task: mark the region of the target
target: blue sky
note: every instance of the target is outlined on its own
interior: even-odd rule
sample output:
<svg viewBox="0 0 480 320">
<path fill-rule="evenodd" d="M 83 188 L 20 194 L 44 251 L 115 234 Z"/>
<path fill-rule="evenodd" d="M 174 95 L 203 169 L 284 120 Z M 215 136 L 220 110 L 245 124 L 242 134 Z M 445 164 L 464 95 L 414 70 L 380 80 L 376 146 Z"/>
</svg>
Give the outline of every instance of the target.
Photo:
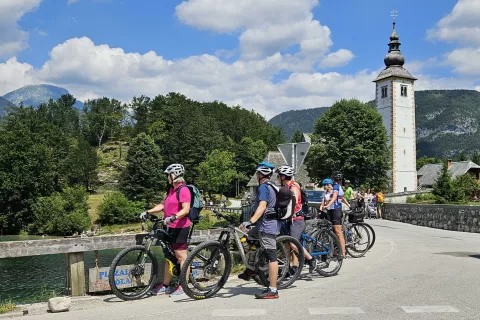
<svg viewBox="0 0 480 320">
<path fill-rule="evenodd" d="M 412 74 L 418 77 L 417 88 L 480 88 L 479 78 L 480 40 L 480 0 L 365 1 L 351 0 L 340 1 L 326 0 L 190 0 L 186 1 L 82 0 L 0 0 L 0 68 L 0 95 L 27 84 L 48 83 L 64 87 L 82 100 L 109 95 L 127 101 L 135 95 L 154 95 L 176 90 L 198 100 L 222 100 L 230 104 L 238 104 L 257 111 L 268 118 L 282 111 L 329 105 L 341 97 L 355 97 L 365 100 L 373 99 L 374 87 L 371 81 L 382 68 L 392 21 L 390 10 L 398 9 L 397 28 L 408 68 Z"/>
</svg>

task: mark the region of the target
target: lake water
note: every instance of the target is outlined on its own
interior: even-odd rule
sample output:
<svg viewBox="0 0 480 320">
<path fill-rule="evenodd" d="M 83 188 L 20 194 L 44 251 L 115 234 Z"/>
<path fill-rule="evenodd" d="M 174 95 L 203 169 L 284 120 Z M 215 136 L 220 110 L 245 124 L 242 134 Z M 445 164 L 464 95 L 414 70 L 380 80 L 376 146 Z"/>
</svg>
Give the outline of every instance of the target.
<svg viewBox="0 0 480 320">
<path fill-rule="evenodd" d="M 64 254 L 49 255 L 17 258 L 0 259 L 0 302 L 11 298 L 15 303 L 26 302 L 31 302 L 54 291 L 59 295 L 65 294 L 66 272 L 66 267 Z M 99 251 L 98 260 L 99 267 L 105 267 L 109 266 L 112 260 L 121 249 Z M 29 236 L 0 236 L 0 242 L 5 241 L 36 240 L 45 240 L 41 237 Z M 90 267 L 95 269 L 95 254 L 87 251 L 84 255 L 86 273 Z"/>
</svg>

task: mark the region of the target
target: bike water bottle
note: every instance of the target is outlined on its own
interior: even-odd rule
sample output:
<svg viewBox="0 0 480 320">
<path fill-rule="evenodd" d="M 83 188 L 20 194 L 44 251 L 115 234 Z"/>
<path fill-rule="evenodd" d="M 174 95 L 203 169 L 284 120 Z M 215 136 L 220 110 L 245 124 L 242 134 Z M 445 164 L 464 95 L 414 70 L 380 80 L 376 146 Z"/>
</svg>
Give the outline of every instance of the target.
<svg viewBox="0 0 480 320">
<path fill-rule="evenodd" d="M 247 241 L 247 237 L 245 236 L 240 239 L 240 240 L 242 244 L 245 254 L 246 253 L 250 251 L 250 246 L 248 242 Z"/>
</svg>

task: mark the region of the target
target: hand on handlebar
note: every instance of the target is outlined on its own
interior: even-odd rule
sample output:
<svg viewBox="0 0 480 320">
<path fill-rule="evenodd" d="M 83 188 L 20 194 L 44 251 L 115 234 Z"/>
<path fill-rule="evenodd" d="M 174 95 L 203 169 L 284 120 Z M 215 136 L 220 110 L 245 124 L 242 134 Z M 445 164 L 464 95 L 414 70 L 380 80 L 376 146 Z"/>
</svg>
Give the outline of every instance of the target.
<svg viewBox="0 0 480 320">
<path fill-rule="evenodd" d="M 139 217 L 143 222 L 146 222 L 148 219 L 150 215 L 147 211 L 145 211 L 141 213 Z"/>
<path fill-rule="evenodd" d="M 245 221 L 247 222 L 244 222 L 238 227 L 242 230 L 247 230 L 250 226 L 251 228 L 252 223 L 249 221 Z"/>
</svg>

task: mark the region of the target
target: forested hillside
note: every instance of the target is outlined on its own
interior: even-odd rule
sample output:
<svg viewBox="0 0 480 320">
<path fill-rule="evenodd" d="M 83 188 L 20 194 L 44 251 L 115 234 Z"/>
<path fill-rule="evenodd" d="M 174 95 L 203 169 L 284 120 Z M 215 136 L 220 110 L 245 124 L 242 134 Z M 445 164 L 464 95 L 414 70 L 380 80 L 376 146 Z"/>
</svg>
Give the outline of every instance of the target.
<svg viewBox="0 0 480 320">
<path fill-rule="evenodd" d="M 473 90 L 428 90 L 415 92 L 416 108 L 417 148 L 420 156 L 439 157 L 443 158 L 457 155 L 461 153 L 471 154 L 475 151 L 480 149 L 480 134 L 479 130 L 480 116 L 480 92 Z M 316 108 L 311 109 L 288 111 L 276 116 L 269 121 L 272 124 L 280 126 L 285 132 L 288 139 L 292 139 L 295 129 L 304 132 L 312 132 L 315 120 L 329 108 Z M 375 101 L 370 101 L 369 104 L 375 105 Z"/>
<path fill-rule="evenodd" d="M 104 224 L 133 222 L 138 220 L 137 213 L 159 200 L 166 189 L 166 180 L 162 170 L 170 163 L 183 163 L 186 169 L 185 177 L 188 182 L 197 183 L 206 191 L 231 193 L 231 189 L 235 190 L 234 181 L 241 187 L 245 186 L 256 165 L 265 155 L 268 150 L 275 150 L 277 145 L 284 142 L 284 137 L 280 129 L 271 125 L 259 114 L 237 107 L 230 107 L 220 102 L 197 102 L 175 92 L 150 99 L 144 96 L 136 98 L 128 105 L 114 99 L 102 98 L 85 102 L 82 113 L 75 108 L 76 100 L 70 95 L 64 95 L 58 100 L 40 104 L 37 108 L 26 106 L 12 108 L 0 121 L 0 234 L 16 233 L 22 230 L 32 233 L 69 234 L 88 229 L 92 222 L 88 214 L 88 194 L 100 188 L 111 188 L 113 182 L 123 194 L 115 193 L 105 199 L 99 219 Z"/>
</svg>

